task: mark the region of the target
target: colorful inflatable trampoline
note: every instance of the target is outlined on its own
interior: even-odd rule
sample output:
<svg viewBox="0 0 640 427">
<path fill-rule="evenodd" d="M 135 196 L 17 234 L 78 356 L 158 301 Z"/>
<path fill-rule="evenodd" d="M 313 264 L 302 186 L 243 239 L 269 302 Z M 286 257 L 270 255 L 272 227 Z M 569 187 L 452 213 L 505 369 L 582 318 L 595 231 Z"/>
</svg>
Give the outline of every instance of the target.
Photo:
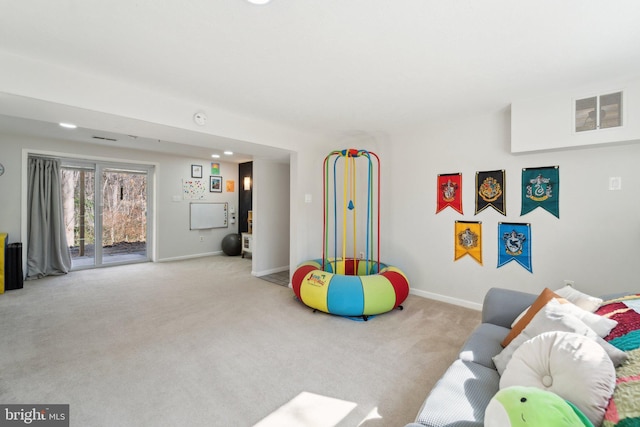
<svg viewBox="0 0 640 427">
<path fill-rule="evenodd" d="M 375 177 L 379 188 L 379 161 L 377 169 L 373 167 L 372 159 L 378 160 L 377 154 L 363 150 L 350 149 L 339 151 L 335 151 L 325 158 L 324 189 L 324 219 L 323 258 L 304 262 L 299 265 L 292 278 L 292 286 L 296 296 L 306 305 L 322 312 L 351 317 L 363 317 L 365 321 L 369 316 L 384 313 L 397 308 L 402 309 L 402 303 L 409 295 L 409 281 L 400 269 L 380 262 L 379 245 L 379 238 L 374 239 L 374 223 L 379 237 L 380 223 L 379 219 L 380 209 L 379 199 L 380 193 L 373 191 Z M 365 197 L 365 214 L 358 215 L 358 178 L 364 177 L 367 182 Z M 368 160 L 368 170 L 363 174 L 357 174 L 355 161 L 358 157 Z M 344 176 L 342 193 L 338 195 L 337 176 L 338 171 L 343 172 Z M 343 255 L 352 251 L 353 257 L 336 256 L 340 249 Z M 358 252 L 358 243 L 363 240 L 365 251 Z M 333 165 L 333 174 L 330 173 L 330 159 L 336 155 Z M 333 199 L 327 195 L 333 188 Z M 342 230 L 342 239 L 339 238 L 338 229 Z M 341 159 L 345 160 L 343 164 L 338 164 Z M 370 258 L 372 254 L 376 255 L 375 259 Z M 333 234 L 328 231 L 332 226 Z M 342 209 L 337 209 L 341 203 Z M 333 249 L 333 256 L 329 255 Z"/>
<path fill-rule="evenodd" d="M 409 284 L 405 275 L 398 269 L 394 267 L 358 259 L 332 260 L 325 265 L 327 271 L 322 270 L 322 259 L 302 263 L 295 272 L 292 279 L 292 286 L 297 297 L 309 307 L 328 313 L 345 316 L 362 316 L 366 320 L 368 316 L 387 312 L 397 308 L 402 308 L 401 304 L 409 294 Z"/>
</svg>

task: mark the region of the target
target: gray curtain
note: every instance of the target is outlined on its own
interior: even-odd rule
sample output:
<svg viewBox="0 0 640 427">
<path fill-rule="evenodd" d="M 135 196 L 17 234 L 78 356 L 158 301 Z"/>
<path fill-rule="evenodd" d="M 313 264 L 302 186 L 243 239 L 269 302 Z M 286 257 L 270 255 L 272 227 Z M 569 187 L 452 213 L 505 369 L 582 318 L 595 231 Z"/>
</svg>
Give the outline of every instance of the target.
<svg viewBox="0 0 640 427">
<path fill-rule="evenodd" d="M 28 184 L 27 265 L 27 279 L 35 279 L 50 275 L 58 275 L 67 273 L 71 267 L 71 259 L 67 242 L 63 218 L 61 186 L 60 160 L 36 157 L 28 157 Z"/>
</svg>

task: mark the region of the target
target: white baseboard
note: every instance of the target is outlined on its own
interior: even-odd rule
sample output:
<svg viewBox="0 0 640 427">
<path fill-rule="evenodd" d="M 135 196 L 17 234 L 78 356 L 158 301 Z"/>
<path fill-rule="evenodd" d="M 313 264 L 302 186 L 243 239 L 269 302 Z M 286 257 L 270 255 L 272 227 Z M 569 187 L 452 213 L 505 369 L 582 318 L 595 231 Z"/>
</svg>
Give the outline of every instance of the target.
<svg viewBox="0 0 640 427">
<path fill-rule="evenodd" d="M 214 251 L 216 252 L 212 252 L 190 255 L 167 258 L 158 259 L 156 262 L 167 262 L 185 260 L 205 257 L 218 255 L 222 255 L 224 253 L 221 251 Z"/>
<path fill-rule="evenodd" d="M 289 266 L 283 266 L 275 268 L 266 270 L 258 271 L 252 271 L 252 273 L 251 274 L 257 277 L 259 277 L 267 275 L 281 272 L 289 270 Z"/>
<path fill-rule="evenodd" d="M 450 297 L 417 289 L 411 289 L 410 294 L 434 300 L 452 304 L 480 311 L 482 310 L 482 304 L 475 303 L 470 301 Z"/>
</svg>

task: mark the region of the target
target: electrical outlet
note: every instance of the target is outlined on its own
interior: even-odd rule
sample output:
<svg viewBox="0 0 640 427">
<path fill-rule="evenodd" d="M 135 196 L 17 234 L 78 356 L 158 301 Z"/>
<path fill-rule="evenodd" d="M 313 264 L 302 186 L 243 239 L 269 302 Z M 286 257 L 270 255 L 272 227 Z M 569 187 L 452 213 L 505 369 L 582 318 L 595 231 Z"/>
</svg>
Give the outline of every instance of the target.
<svg viewBox="0 0 640 427">
<path fill-rule="evenodd" d="M 363 260 L 365 256 L 365 253 L 364 252 L 360 252 L 360 253 L 359 255 L 361 260 Z"/>
<path fill-rule="evenodd" d="M 204 242 L 204 236 L 199 236 L 200 238 L 200 242 Z"/>
</svg>

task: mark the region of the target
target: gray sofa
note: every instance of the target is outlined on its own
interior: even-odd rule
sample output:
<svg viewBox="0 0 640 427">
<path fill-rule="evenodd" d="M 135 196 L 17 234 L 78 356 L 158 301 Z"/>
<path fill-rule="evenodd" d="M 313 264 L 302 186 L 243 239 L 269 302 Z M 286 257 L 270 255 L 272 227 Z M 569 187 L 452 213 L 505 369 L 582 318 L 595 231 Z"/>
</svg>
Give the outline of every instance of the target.
<svg viewBox="0 0 640 427">
<path fill-rule="evenodd" d="M 482 311 L 482 322 L 469 337 L 459 352 L 458 358 L 450 366 L 428 395 L 414 422 L 405 427 L 482 427 L 485 409 L 491 399 L 498 392 L 500 378 L 492 360 L 493 357 L 502 351 L 501 342 L 510 330 L 510 325 L 516 317 L 536 300 L 537 295 L 499 288 L 491 288 L 485 296 Z"/>
</svg>

